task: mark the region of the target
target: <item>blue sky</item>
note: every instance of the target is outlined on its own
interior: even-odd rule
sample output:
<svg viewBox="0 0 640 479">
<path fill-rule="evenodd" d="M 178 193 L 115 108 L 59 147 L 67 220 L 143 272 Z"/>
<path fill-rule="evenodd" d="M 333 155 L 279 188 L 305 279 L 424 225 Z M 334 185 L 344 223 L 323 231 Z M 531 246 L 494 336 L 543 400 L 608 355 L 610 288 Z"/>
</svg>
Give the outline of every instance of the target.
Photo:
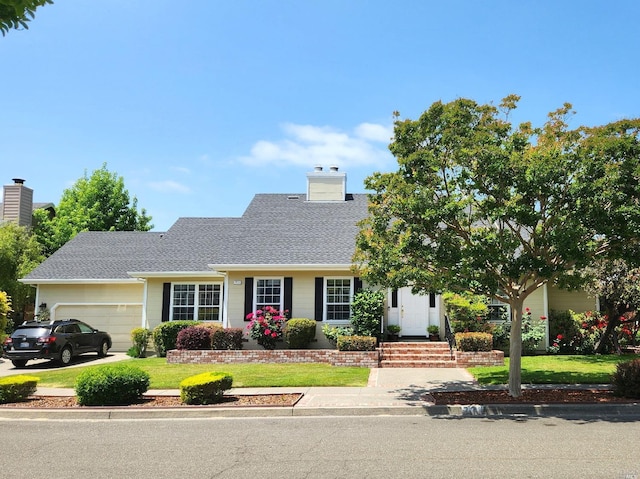
<svg viewBox="0 0 640 479">
<path fill-rule="evenodd" d="M 399 111 L 402 118 L 416 118 L 435 101 L 450 101 L 460 97 L 496 103 L 511 92 L 523 96 L 513 120 L 543 123 L 548 112 L 569 101 L 577 112 L 570 126 L 603 124 L 623 118 L 640 116 L 640 28 L 640 1 L 500 1 L 352 0 L 190 0 L 183 2 L 163 0 L 55 0 L 54 4 L 39 8 L 29 30 L 11 31 L 0 39 L 0 68 L 3 91 L 0 121 L 0 181 L 8 185 L 14 177 L 24 178 L 36 201 L 58 202 L 64 189 L 107 162 L 107 169 L 124 177 L 126 187 L 153 218 L 156 231 L 164 231 L 181 216 L 240 216 L 255 193 L 304 193 L 307 173 L 316 165 L 338 165 L 347 175 L 349 192 L 364 192 L 363 179 L 374 172 L 396 170 L 396 164 L 387 147 L 392 134 L 392 112 Z"/>
</svg>

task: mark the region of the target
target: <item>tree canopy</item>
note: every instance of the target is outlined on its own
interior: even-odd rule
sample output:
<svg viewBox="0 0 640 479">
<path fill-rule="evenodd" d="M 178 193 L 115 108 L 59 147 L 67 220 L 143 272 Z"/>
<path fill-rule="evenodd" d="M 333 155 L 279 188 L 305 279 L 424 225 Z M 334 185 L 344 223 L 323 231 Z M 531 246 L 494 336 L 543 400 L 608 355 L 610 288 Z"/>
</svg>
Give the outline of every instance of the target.
<svg viewBox="0 0 640 479">
<path fill-rule="evenodd" d="M 4 37 L 8 31 L 12 29 L 17 29 L 21 28 L 28 29 L 28 22 L 35 17 L 35 10 L 39 7 L 48 4 L 53 4 L 53 0 L 0 0 L 0 31 Z"/>
<path fill-rule="evenodd" d="M 520 99 L 511 94 L 497 106 L 477 103 L 469 99 L 458 99 L 449 103 L 436 102 L 416 120 L 395 120 L 394 139 L 389 147 L 398 161 L 398 170 L 390 173 L 375 173 L 364 181 L 370 191 L 369 217 L 361 223 L 354 260 L 368 281 L 390 287 L 412 286 L 414 292 L 467 291 L 491 296 L 512 306 L 509 389 L 512 395 L 520 396 L 521 327 L 524 302 L 529 295 L 547 282 L 569 288 L 579 286 L 584 280 L 578 272 L 597 258 L 625 256 L 633 262 L 638 262 L 640 225 L 640 120 L 622 120 L 602 126 L 569 129 L 567 119 L 573 112 L 570 103 L 550 113 L 544 125 L 535 128 L 530 122 L 513 126 L 508 119 Z"/>
<path fill-rule="evenodd" d="M 35 290 L 31 286 L 20 283 L 18 279 L 24 277 L 39 264 L 44 258 L 41 251 L 41 247 L 34 236 L 32 236 L 27 228 L 19 226 L 11 221 L 0 224 L 0 291 L 6 292 L 11 299 L 15 315 L 18 319 L 22 319 L 24 314 L 26 305 L 33 303 Z"/>
<path fill-rule="evenodd" d="M 145 209 L 138 210 L 136 197 L 131 198 L 125 186 L 123 177 L 107 170 L 107 165 L 103 164 L 102 168 L 94 171 L 89 177 L 86 173 L 74 185 L 63 192 L 55 217 L 50 219 L 44 213 L 36 214 L 34 230 L 39 242 L 44 246 L 46 255 L 50 255 L 81 231 L 147 231 L 152 228 L 151 217 L 147 215 Z"/>
</svg>

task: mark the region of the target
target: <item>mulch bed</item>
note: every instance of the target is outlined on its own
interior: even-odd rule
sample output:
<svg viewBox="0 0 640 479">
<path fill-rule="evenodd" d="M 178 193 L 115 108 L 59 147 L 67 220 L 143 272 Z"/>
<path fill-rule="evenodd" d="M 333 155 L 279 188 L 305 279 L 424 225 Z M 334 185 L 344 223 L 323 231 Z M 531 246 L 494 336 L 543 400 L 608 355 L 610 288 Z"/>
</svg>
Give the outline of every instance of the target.
<svg viewBox="0 0 640 479">
<path fill-rule="evenodd" d="M 423 396 L 424 401 L 438 405 L 453 405 L 520 404 L 574 404 L 578 403 L 587 404 L 618 403 L 639 403 L 640 399 L 633 399 L 614 396 L 610 390 L 596 389 L 568 389 L 562 388 L 552 389 L 539 388 L 541 389 L 523 389 L 521 397 L 515 398 L 510 396 L 506 390 L 482 390 L 451 392 L 446 391 L 438 392 L 432 392 Z"/>
<path fill-rule="evenodd" d="M 133 408 L 174 408 L 179 407 L 190 408 L 197 407 L 201 408 L 255 407 L 292 407 L 303 396 L 300 392 L 293 394 L 267 394 L 245 395 L 225 395 L 220 403 L 208 405 L 189 405 L 182 403 L 178 396 L 146 396 L 140 401 L 134 404 L 126 406 L 108 406 L 112 407 Z M 0 404 L 0 407 L 29 408 L 90 408 L 95 406 L 82 406 L 77 403 L 76 397 L 62 396 L 30 396 L 25 401 L 14 403 Z"/>
</svg>

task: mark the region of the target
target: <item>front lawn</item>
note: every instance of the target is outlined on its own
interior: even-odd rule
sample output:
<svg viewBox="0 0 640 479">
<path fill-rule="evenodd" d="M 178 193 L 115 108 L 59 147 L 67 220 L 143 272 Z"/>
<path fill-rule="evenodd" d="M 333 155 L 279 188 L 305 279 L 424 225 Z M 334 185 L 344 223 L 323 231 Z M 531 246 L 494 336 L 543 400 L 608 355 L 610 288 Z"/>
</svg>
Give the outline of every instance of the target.
<svg viewBox="0 0 640 479">
<path fill-rule="evenodd" d="M 178 389 L 181 381 L 187 377 L 204 372 L 215 371 L 230 373 L 233 378 L 233 387 L 284 387 L 329 386 L 360 387 L 368 385 L 369 368 L 353 367 L 336 367 L 326 364 L 315 363 L 293 364 L 228 364 L 224 365 L 206 364 L 167 364 L 166 358 L 149 358 L 125 360 L 114 364 L 129 364 L 134 365 L 150 374 L 150 389 Z M 41 379 L 37 386 L 46 387 L 73 388 L 77 377 L 83 370 L 97 366 L 67 368 L 33 374 Z"/>
<path fill-rule="evenodd" d="M 640 355 L 591 355 L 587 356 L 581 355 L 550 355 L 546 356 L 522 356 L 522 384 L 610 384 L 610 378 L 618 363 L 638 358 Z M 469 372 L 475 377 L 480 384 L 508 384 L 509 359 L 505 358 L 505 366 L 478 367 L 468 368 Z"/>
</svg>

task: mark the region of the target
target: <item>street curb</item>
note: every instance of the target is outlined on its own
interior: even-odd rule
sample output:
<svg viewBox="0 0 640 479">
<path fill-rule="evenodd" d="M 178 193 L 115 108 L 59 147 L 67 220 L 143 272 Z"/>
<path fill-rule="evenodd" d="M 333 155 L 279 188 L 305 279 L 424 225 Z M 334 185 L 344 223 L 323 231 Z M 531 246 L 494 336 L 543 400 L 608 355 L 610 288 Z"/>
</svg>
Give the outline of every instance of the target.
<svg viewBox="0 0 640 479">
<path fill-rule="evenodd" d="M 640 418 L 640 403 L 621 403 L 619 404 L 501 404 L 477 405 L 429 405 L 425 406 L 426 413 L 431 416 L 474 417 L 500 417 L 515 416 L 538 417 L 577 417 L 592 418 L 596 417 L 605 419 L 620 418 Z"/>
</svg>

